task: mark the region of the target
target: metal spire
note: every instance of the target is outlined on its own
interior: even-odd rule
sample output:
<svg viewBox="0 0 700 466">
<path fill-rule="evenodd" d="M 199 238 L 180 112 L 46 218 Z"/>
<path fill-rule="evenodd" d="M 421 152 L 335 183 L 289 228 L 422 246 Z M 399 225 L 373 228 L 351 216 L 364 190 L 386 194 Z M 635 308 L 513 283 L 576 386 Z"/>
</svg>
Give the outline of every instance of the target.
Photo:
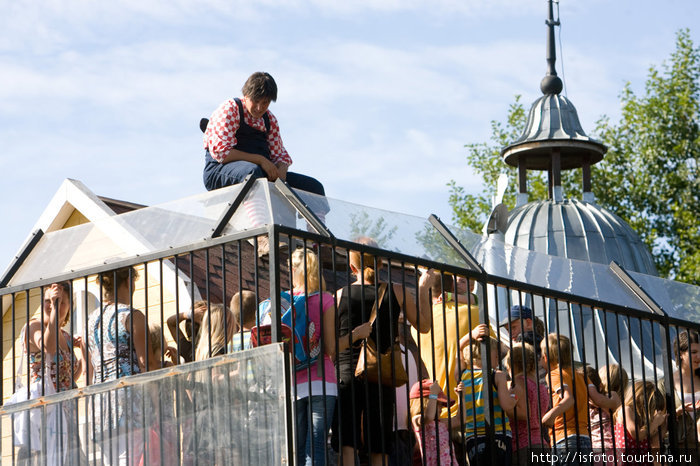
<svg viewBox="0 0 700 466">
<path fill-rule="evenodd" d="M 563 88 L 563 84 L 561 79 L 557 75 L 555 67 L 556 58 L 555 43 L 555 38 L 554 27 L 561 25 L 558 19 L 555 21 L 553 17 L 553 0 L 549 0 L 549 15 L 545 23 L 548 29 L 547 34 L 547 48 L 546 52 L 547 72 L 540 84 L 540 88 L 543 94 L 559 94 Z"/>
<path fill-rule="evenodd" d="M 523 133 L 517 140 L 502 150 L 501 155 L 506 163 L 518 168 L 519 182 L 517 205 L 521 205 L 527 202 L 527 170 L 546 170 L 549 175 L 550 198 L 557 202 L 563 201 L 560 171 L 581 168 L 584 200 L 592 200 L 590 166 L 600 161 L 607 149 L 603 144 L 587 136 L 580 124 L 575 107 L 568 99 L 560 94 L 563 88 L 563 82 L 557 75 L 555 67 L 556 61 L 554 27 L 560 25 L 559 19 L 554 20 L 553 0 L 548 0 L 548 7 L 546 56 L 547 72 L 539 85 L 543 95 L 532 104 Z"/>
</svg>

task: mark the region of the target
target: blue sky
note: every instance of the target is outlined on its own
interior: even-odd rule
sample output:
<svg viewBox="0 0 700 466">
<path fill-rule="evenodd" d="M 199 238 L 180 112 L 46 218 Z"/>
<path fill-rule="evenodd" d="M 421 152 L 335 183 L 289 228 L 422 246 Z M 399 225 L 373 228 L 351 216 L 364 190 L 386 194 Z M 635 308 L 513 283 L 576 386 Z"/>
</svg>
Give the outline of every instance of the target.
<svg viewBox="0 0 700 466">
<path fill-rule="evenodd" d="M 277 80 L 280 95 L 270 108 L 279 119 L 284 143 L 294 160 L 293 170 L 313 175 L 324 183 L 328 197 L 426 217 L 432 212 L 450 222 L 446 183 L 452 178 L 474 193 L 483 187 L 466 165 L 464 144 L 488 140 L 491 120 L 502 119 L 517 93 L 527 106 L 539 96 L 539 83 L 545 72 L 545 0 L 327 0 L 237 0 L 3 1 L 0 23 L 0 206 L 3 236 L 0 245 L 0 269 L 4 270 L 65 178 L 79 179 L 96 194 L 151 205 L 202 192 L 203 142 L 197 124 L 225 99 L 236 95 L 250 72 L 268 70 Z M 695 0 L 586 0 L 560 0 L 562 57 L 557 46 L 557 67 L 585 130 L 591 132 L 600 115 L 619 115 L 618 95 L 627 80 L 640 93 L 650 65 L 659 65 L 673 51 L 676 31 L 687 26 L 696 45 L 700 45 L 700 3 Z"/>
</svg>

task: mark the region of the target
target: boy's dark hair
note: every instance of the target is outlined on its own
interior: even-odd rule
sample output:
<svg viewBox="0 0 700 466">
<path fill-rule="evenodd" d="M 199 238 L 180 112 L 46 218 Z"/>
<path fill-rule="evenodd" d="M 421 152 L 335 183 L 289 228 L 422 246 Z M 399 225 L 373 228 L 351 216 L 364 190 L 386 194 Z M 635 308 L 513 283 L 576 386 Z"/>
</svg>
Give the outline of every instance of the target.
<svg viewBox="0 0 700 466">
<path fill-rule="evenodd" d="M 277 97 L 277 86 L 275 81 L 269 73 L 265 72 L 255 72 L 246 81 L 242 89 L 243 96 L 251 98 L 252 100 L 269 99 L 272 101 L 276 101 Z"/>
<path fill-rule="evenodd" d="M 428 285 L 430 289 L 432 298 L 436 298 L 442 295 L 443 292 L 450 293 L 454 291 L 454 282 L 455 278 L 453 275 L 445 273 L 446 274 L 441 273 L 437 274 L 434 274 L 428 278 Z"/>
</svg>

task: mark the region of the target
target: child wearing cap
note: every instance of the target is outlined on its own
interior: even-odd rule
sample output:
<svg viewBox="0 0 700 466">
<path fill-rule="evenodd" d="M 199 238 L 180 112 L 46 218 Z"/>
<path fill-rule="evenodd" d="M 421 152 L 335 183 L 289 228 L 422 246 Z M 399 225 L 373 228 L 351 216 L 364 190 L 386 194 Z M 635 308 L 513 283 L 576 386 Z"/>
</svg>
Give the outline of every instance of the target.
<svg viewBox="0 0 700 466">
<path fill-rule="evenodd" d="M 457 466 L 458 463 L 455 456 L 454 449 L 450 443 L 450 436 L 446 419 L 438 419 L 439 410 L 438 404 L 446 405 L 450 404 L 446 396 L 437 382 L 429 379 L 424 379 L 413 385 L 409 393 L 411 421 L 421 453 L 423 464 L 443 466 Z"/>
</svg>

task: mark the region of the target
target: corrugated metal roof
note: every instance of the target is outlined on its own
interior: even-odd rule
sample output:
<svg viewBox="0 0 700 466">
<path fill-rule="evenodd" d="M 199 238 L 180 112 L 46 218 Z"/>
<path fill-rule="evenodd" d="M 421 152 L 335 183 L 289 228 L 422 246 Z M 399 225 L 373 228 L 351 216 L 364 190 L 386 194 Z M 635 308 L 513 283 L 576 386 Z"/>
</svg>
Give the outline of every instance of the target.
<svg viewBox="0 0 700 466">
<path fill-rule="evenodd" d="M 561 170 L 581 167 L 584 161 L 593 164 L 601 160 L 607 149 L 603 144 L 596 140 L 587 136 L 581 126 L 575 107 L 566 97 L 557 94 L 540 96 L 531 106 L 525 128 L 520 137 L 501 152 L 505 162 L 513 166 L 518 166 L 518 159 L 524 156 L 527 169 L 546 170 L 551 167 L 551 156 L 553 148 L 561 152 Z"/>
<path fill-rule="evenodd" d="M 605 264 L 615 261 L 628 270 L 650 275 L 658 275 L 651 255 L 646 246 L 632 228 L 619 217 L 595 204 L 572 199 L 561 202 L 555 202 L 551 200 L 528 203 L 513 210 L 510 214 L 505 239 L 508 244 L 546 254 Z"/>
</svg>

